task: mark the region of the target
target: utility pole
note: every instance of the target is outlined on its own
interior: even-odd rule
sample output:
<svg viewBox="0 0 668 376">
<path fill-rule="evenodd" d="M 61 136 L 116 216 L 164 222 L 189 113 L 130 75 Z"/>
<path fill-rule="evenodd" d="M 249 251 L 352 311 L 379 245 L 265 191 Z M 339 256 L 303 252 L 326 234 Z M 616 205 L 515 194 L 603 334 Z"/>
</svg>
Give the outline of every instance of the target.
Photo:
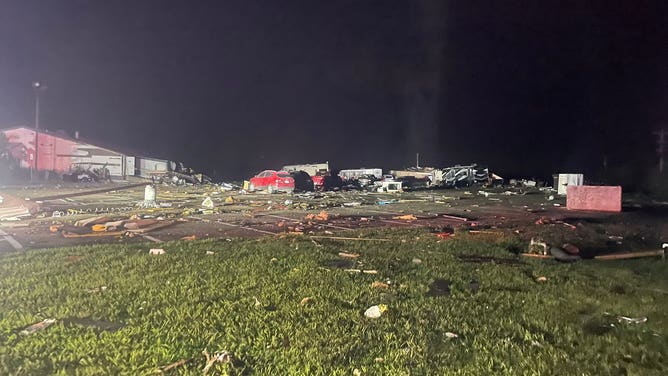
<svg viewBox="0 0 668 376">
<path fill-rule="evenodd" d="M 44 86 L 40 81 L 33 81 L 32 85 L 35 95 L 35 129 L 34 152 L 34 156 L 31 167 L 30 179 L 33 180 L 33 165 L 34 167 L 35 175 L 38 175 L 38 162 L 39 126 L 40 117 L 39 115 L 40 105 L 39 98 L 40 92 L 46 90 L 46 86 Z"/>
<path fill-rule="evenodd" d="M 666 144 L 668 141 L 668 132 L 665 128 L 660 130 L 653 132 L 657 137 L 657 153 L 659 157 L 659 173 L 663 175 L 664 163 L 664 156 L 666 148 Z"/>
<path fill-rule="evenodd" d="M 419 169 L 419 153 L 416 153 L 416 169 Z"/>
</svg>

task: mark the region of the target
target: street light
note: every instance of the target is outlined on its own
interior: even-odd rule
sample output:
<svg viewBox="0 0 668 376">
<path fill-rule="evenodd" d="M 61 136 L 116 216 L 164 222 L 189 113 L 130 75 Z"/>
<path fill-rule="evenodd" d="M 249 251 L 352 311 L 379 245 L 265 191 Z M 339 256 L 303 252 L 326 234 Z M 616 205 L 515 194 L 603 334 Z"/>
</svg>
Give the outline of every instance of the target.
<svg viewBox="0 0 668 376">
<path fill-rule="evenodd" d="M 34 169 L 37 173 L 38 163 L 37 165 L 38 159 L 38 142 L 39 120 L 40 120 L 39 115 L 39 98 L 40 92 L 46 90 L 46 86 L 42 82 L 38 81 L 32 82 L 32 87 L 35 94 L 35 131 L 34 164 Z M 32 172 L 31 168 L 31 174 L 30 178 L 33 179 Z"/>
<path fill-rule="evenodd" d="M 35 93 L 35 131 L 39 130 L 39 93 L 46 88 L 40 81 L 34 81 L 32 84 L 33 89 Z"/>
</svg>

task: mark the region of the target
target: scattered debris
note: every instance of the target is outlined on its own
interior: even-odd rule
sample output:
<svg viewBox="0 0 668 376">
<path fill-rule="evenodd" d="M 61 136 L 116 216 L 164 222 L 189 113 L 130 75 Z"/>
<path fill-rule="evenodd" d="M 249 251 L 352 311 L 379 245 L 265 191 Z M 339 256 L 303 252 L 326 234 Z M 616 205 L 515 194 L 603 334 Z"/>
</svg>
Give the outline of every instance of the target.
<svg viewBox="0 0 668 376">
<path fill-rule="evenodd" d="M 338 255 L 339 257 L 356 259 L 357 258 L 361 255 L 357 253 L 355 253 L 339 252 Z"/>
<path fill-rule="evenodd" d="M 364 316 L 368 318 L 377 319 L 375 318 L 380 318 L 383 313 L 387 310 L 387 306 L 384 304 L 378 304 L 380 305 L 375 305 L 370 307 L 364 312 Z"/>
<path fill-rule="evenodd" d="M 387 284 L 379 281 L 375 281 L 371 284 L 371 288 L 376 289 L 389 289 L 390 286 Z"/>
<path fill-rule="evenodd" d="M 174 225 L 178 221 L 168 220 L 159 220 L 154 223 L 154 224 L 136 229 L 129 229 L 128 232 L 134 233 L 141 234 L 153 231 Z"/>
<path fill-rule="evenodd" d="M 303 305 L 307 305 L 311 303 L 313 299 L 312 297 L 305 297 L 300 301 L 300 305 L 305 306 Z"/>
<path fill-rule="evenodd" d="M 630 324 L 637 324 L 646 323 L 648 319 L 646 318 L 648 317 L 640 317 L 634 318 L 623 316 L 618 316 L 617 319 L 619 323 Z"/>
<path fill-rule="evenodd" d="M 206 364 L 202 371 L 205 376 L 211 368 L 216 363 L 231 363 L 232 359 L 232 355 L 226 351 L 221 351 L 215 352 L 211 357 L 206 348 L 202 353 L 206 358 Z"/>
<path fill-rule="evenodd" d="M 154 249 L 150 249 L 149 252 L 150 255 L 161 255 L 166 253 L 167 252 L 163 249 L 159 248 L 152 248 Z"/>
<path fill-rule="evenodd" d="M 103 224 L 109 222 L 113 220 L 111 217 L 104 215 L 100 216 L 97 216 L 85 219 L 83 219 L 79 220 L 74 223 L 75 226 L 83 227 L 92 226 L 98 224 Z"/>
<path fill-rule="evenodd" d="M 180 360 L 166 366 L 160 367 L 155 371 L 158 373 L 164 373 L 176 368 L 177 368 L 186 364 L 189 360 L 185 359 Z"/>
<path fill-rule="evenodd" d="M 566 244 L 562 245 L 562 249 L 567 253 L 571 255 L 579 255 L 580 251 L 578 247 L 570 243 L 564 243 Z"/>
<path fill-rule="evenodd" d="M 568 227 L 573 230 L 576 230 L 577 228 L 577 226 L 571 224 L 566 222 L 559 222 L 562 224 L 567 227 Z M 555 205 L 556 207 L 556 204 Z"/>
<path fill-rule="evenodd" d="M 540 254 L 528 253 L 520 253 L 521 256 L 528 257 L 543 259 L 551 259 L 552 257 L 553 256 Z"/>
<path fill-rule="evenodd" d="M 215 255 L 215 252 L 213 251 L 206 251 L 206 255 Z"/>
<path fill-rule="evenodd" d="M 377 270 L 370 269 L 366 270 L 360 269 L 346 269 L 343 271 L 354 273 L 372 274 L 376 274 L 378 273 Z"/>
<path fill-rule="evenodd" d="M 537 283 L 538 282 L 547 282 L 548 278 L 544 276 L 540 276 L 535 279 Z"/>
<path fill-rule="evenodd" d="M 543 241 L 541 240 L 543 239 L 537 239 L 531 238 L 530 242 L 529 247 L 528 253 L 533 254 L 547 255 L 548 254 L 548 250 L 547 243 Z"/>
<path fill-rule="evenodd" d="M 413 258 L 412 261 L 412 263 L 417 264 L 421 264 L 422 262 L 422 260 L 418 258 Z"/>
<path fill-rule="evenodd" d="M 573 255 L 566 252 L 562 249 L 557 247 L 551 247 L 550 249 L 550 253 L 556 260 L 564 262 L 571 262 L 575 261 L 580 260 L 580 256 L 578 255 Z"/>
<path fill-rule="evenodd" d="M 57 320 L 52 318 L 48 318 L 50 319 L 44 319 L 43 321 L 33 324 L 22 330 L 21 330 L 19 334 L 24 335 L 30 335 L 42 330 L 54 324 Z"/>
<path fill-rule="evenodd" d="M 91 228 L 93 232 L 100 232 L 107 231 L 107 226 L 103 224 L 96 224 L 91 227 Z"/>
<path fill-rule="evenodd" d="M 445 337 L 449 339 L 457 338 L 459 337 L 458 334 L 451 332 L 445 332 Z"/>
<path fill-rule="evenodd" d="M 193 235 L 185 236 L 181 237 L 180 240 L 184 240 L 189 241 L 196 240 L 197 238 L 197 237 L 194 233 Z"/>
<path fill-rule="evenodd" d="M 213 209 L 214 207 L 214 203 L 212 199 L 208 196 L 202 201 L 201 206 L 202 207 L 208 209 Z"/>
<path fill-rule="evenodd" d="M 624 253 L 601 255 L 595 256 L 594 259 L 599 260 L 616 260 L 637 258 L 652 257 L 660 256 L 663 259 L 665 259 L 665 247 L 664 249 L 638 252 Z"/>
<path fill-rule="evenodd" d="M 374 182 L 375 186 L 377 186 L 376 191 L 380 193 L 398 193 L 403 192 L 402 186 L 402 182 L 390 181 L 383 181 L 381 182 Z"/>
<path fill-rule="evenodd" d="M 329 214 L 325 211 L 324 210 L 317 214 L 310 214 L 306 215 L 304 219 L 307 220 L 312 220 L 319 221 L 323 222 L 328 220 L 329 218 Z"/>
<path fill-rule="evenodd" d="M 499 231 L 481 230 L 469 230 L 468 233 L 471 234 L 476 234 L 495 235 L 499 236 L 503 235 L 503 233 Z"/>
<path fill-rule="evenodd" d="M 409 214 L 406 215 L 396 216 L 391 219 L 397 220 L 414 221 L 418 219 L 414 216 L 415 215 Z"/>
</svg>

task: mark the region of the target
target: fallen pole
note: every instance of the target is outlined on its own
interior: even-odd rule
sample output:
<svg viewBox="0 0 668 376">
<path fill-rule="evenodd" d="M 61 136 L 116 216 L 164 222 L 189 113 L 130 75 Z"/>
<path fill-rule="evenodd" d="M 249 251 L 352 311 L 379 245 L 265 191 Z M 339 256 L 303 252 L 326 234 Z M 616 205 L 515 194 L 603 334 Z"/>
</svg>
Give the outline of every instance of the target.
<svg viewBox="0 0 668 376">
<path fill-rule="evenodd" d="M 466 218 L 452 215 L 445 214 L 441 214 L 441 217 L 450 219 L 457 220 L 465 222 L 466 222 L 470 219 Z"/>
<path fill-rule="evenodd" d="M 665 249 L 657 250 L 639 252 L 635 252 L 619 254 L 611 254 L 595 256 L 594 259 L 599 260 L 616 260 L 637 258 L 661 256 L 662 259 L 665 259 Z"/>
</svg>

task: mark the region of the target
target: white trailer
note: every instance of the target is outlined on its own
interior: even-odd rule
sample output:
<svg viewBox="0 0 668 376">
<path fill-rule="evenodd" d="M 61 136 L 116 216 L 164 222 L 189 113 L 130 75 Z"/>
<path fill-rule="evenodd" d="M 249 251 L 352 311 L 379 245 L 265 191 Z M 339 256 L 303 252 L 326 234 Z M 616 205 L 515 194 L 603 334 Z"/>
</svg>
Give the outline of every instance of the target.
<svg viewBox="0 0 668 376">
<path fill-rule="evenodd" d="M 583 174 L 566 173 L 562 173 L 554 176 L 555 185 L 553 188 L 557 190 L 557 195 L 567 195 L 567 186 L 572 185 L 577 185 L 575 186 L 583 185 Z"/>
<path fill-rule="evenodd" d="M 289 165 L 283 166 L 281 170 L 289 172 L 298 171 L 303 171 L 307 173 L 312 176 L 322 175 L 326 175 L 329 171 L 329 165 L 327 161 L 323 163 L 300 164 L 294 165 Z"/>
<path fill-rule="evenodd" d="M 342 180 L 353 180 L 357 179 L 361 177 L 366 177 L 373 176 L 378 179 L 380 179 L 383 177 L 383 173 L 382 169 L 378 168 L 362 168 L 358 169 L 350 169 L 340 170 L 339 175 Z"/>
</svg>

